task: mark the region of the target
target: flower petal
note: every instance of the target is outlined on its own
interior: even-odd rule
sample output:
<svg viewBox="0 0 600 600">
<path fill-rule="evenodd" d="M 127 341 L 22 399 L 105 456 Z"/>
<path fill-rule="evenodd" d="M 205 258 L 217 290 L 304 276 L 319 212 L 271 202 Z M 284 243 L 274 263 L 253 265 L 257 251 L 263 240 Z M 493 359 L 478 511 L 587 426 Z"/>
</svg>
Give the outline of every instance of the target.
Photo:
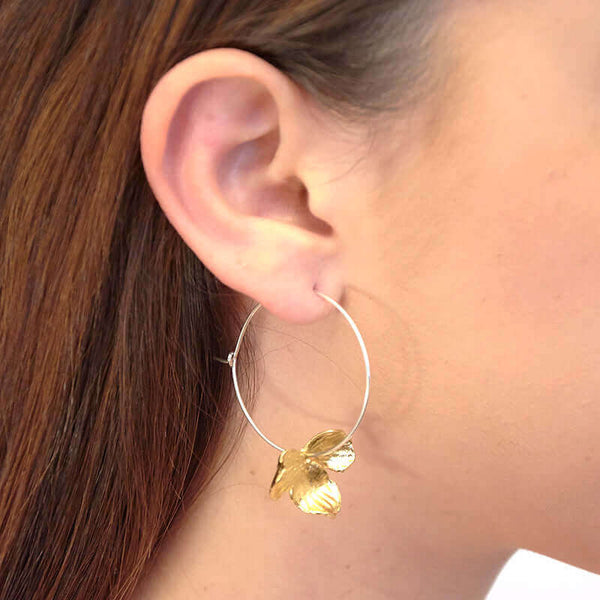
<svg viewBox="0 0 600 600">
<path fill-rule="evenodd" d="M 322 466 L 338 472 L 343 471 L 349 467 L 354 461 L 356 456 L 350 439 L 339 448 L 329 455 L 328 453 L 318 456 L 309 456 L 310 460 L 316 462 Z M 327 430 L 318 434 L 311 439 L 302 450 L 303 453 L 318 453 L 334 447 L 346 437 L 346 433 L 342 430 Z"/>
<path fill-rule="evenodd" d="M 277 500 L 282 494 L 293 486 L 298 479 L 305 477 L 305 464 L 306 458 L 296 449 L 284 451 L 280 454 L 276 471 L 270 487 L 270 497 Z"/>
<path fill-rule="evenodd" d="M 336 514 L 341 509 L 341 495 L 338 487 L 335 482 L 330 480 L 325 470 L 315 463 L 309 462 L 304 473 L 304 477 L 295 482 L 290 493 L 293 502 L 305 513 L 318 514 Z"/>
</svg>

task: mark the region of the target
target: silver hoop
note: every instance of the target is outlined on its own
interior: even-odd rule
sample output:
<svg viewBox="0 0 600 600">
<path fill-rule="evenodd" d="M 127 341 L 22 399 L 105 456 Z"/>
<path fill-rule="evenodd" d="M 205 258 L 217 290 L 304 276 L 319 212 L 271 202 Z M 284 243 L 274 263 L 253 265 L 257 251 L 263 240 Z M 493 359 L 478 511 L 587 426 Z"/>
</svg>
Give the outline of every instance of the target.
<svg viewBox="0 0 600 600">
<path fill-rule="evenodd" d="M 367 407 L 370 388 L 370 367 L 368 355 L 363 339 L 356 324 L 343 307 L 334 300 L 322 292 L 315 290 L 316 295 L 317 294 L 337 308 L 344 316 L 351 326 L 359 342 L 365 364 L 366 382 L 362 409 L 356 422 L 346 437 L 335 446 L 324 451 L 316 453 L 306 453 L 306 456 L 318 456 L 322 454 L 333 452 L 344 445 L 352 436 L 363 419 Z M 248 316 L 242 328 L 234 351 L 230 352 L 226 361 L 232 369 L 232 374 L 236 395 L 241 408 L 245 416 L 254 429 L 260 436 L 263 440 L 282 453 L 286 449 L 276 444 L 267 437 L 258 427 L 250 415 L 241 396 L 237 378 L 237 360 L 243 338 L 251 320 L 262 306 L 259 302 L 253 309 Z"/>
</svg>

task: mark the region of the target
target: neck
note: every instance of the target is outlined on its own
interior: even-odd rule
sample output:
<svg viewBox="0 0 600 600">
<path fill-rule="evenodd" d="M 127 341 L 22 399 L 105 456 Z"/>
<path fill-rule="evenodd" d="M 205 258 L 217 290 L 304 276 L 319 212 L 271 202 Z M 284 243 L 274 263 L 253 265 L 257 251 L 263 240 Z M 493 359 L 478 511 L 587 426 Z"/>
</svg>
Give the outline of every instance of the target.
<svg viewBox="0 0 600 600">
<path fill-rule="evenodd" d="M 479 511 L 477 502 L 470 506 L 464 480 L 453 480 L 462 457 L 457 453 L 453 461 L 440 460 L 440 454 L 453 452 L 452 441 L 437 439 L 439 411 L 426 411 L 424 404 L 448 403 L 448 387 L 436 391 L 429 381 L 428 401 L 413 404 L 385 397 L 392 388 L 410 396 L 419 388 L 389 379 L 389 373 L 400 371 L 384 360 L 395 360 L 389 353 L 375 351 L 381 358 L 372 364 L 374 384 L 366 417 L 352 439 L 358 459 L 344 473 L 328 473 L 342 491 L 342 509 L 335 518 L 301 513 L 285 493 L 277 502 L 267 496 L 279 454 L 247 426 L 238 451 L 211 483 L 198 502 L 191 506 L 173 529 L 136 594 L 135 600 L 188 600 L 192 598 L 239 598 L 273 600 L 282 596 L 374 600 L 409 599 L 432 600 L 482 600 L 514 549 L 497 542 L 492 520 Z M 262 330 L 259 355 L 265 358 L 259 394 L 252 415 L 263 431 L 278 444 L 298 448 L 319 431 L 335 427 L 348 431 L 359 413 L 364 369 L 357 344 L 353 352 L 352 333 L 345 339 L 338 320 L 335 330 L 326 331 L 322 323 L 316 326 L 321 340 L 293 352 L 269 350 L 282 347 L 281 324 L 277 335 L 267 326 Z M 314 350 L 324 338 L 330 340 L 335 361 L 349 376 L 327 389 L 324 384 L 332 379 L 332 362 L 315 359 Z M 290 390 L 284 383 L 303 379 L 307 391 Z M 416 363 L 407 356 L 403 356 L 404 377 Z"/>
<path fill-rule="evenodd" d="M 285 495 L 276 502 L 266 496 L 276 461 L 276 456 L 267 464 L 245 451 L 213 482 L 203 500 L 189 510 L 167 540 L 155 565 L 135 600 L 189 600 L 193 598 L 238 598 L 269 600 L 280 599 L 284 593 L 291 598 L 349 598 L 367 600 L 417 599 L 422 600 L 482 600 L 511 553 L 483 547 L 481 543 L 467 543 L 459 519 L 450 510 L 443 514 L 425 496 L 419 501 L 405 487 L 423 484 L 391 463 L 382 462 L 380 452 L 375 452 L 363 441 L 363 450 L 356 463 L 345 473 L 335 474 L 342 493 L 342 510 L 334 519 L 301 513 Z M 403 485 L 388 486 L 393 473 Z M 382 484 L 387 487 L 387 499 L 377 491 Z"/>
</svg>

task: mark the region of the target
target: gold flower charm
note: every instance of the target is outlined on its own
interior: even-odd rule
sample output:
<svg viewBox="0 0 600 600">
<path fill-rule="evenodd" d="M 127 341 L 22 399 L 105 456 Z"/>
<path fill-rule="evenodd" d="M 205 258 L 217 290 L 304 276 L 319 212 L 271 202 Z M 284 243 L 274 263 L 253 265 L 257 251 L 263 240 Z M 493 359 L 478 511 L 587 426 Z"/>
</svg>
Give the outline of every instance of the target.
<svg viewBox="0 0 600 600">
<path fill-rule="evenodd" d="M 279 458 L 277 469 L 270 488 L 270 497 L 277 500 L 288 489 L 292 499 L 296 506 L 306 513 L 335 516 L 341 508 L 341 495 L 336 483 L 330 480 L 325 469 L 341 472 L 347 469 L 355 460 L 355 453 L 350 439 L 332 453 L 325 453 L 318 456 L 307 456 L 308 453 L 318 453 L 334 447 L 347 436 L 343 430 L 328 430 L 315 435 L 300 451 L 293 449 L 283 451 Z"/>
</svg>

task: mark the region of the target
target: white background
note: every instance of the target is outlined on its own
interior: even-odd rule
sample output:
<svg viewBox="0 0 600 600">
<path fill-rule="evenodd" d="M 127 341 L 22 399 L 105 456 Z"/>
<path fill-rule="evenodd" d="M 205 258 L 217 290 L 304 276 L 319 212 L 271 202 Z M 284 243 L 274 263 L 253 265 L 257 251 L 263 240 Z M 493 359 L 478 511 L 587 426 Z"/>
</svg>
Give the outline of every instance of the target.
<svg viewBox="0 0 600 600">
<path fill-rule="evenodd" d="M 574 567 L 539 554 L 523 550 L 519 550 L 507 563 L 497 579 L 485 600 L 600 600 L 600 576 Z"/>
</svg>

